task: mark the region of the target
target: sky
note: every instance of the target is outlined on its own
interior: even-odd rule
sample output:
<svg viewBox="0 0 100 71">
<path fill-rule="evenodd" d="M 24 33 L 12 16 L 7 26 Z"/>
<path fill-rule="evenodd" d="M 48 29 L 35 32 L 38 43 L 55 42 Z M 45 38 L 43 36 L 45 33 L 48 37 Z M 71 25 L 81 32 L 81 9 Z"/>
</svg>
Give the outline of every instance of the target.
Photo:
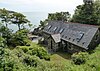
<svg viewBox="0 0 100 71">
<path fill-rule="evenodd" d="M 68 11 L 72 14 L 73 14 L 76 7 L 77 6 L 81 4 L 83 4 L 83 0 L 0 0 L 0 8 L 6 8 L 6 9 L 20 12 L 55 12 Z"/>
</svg>

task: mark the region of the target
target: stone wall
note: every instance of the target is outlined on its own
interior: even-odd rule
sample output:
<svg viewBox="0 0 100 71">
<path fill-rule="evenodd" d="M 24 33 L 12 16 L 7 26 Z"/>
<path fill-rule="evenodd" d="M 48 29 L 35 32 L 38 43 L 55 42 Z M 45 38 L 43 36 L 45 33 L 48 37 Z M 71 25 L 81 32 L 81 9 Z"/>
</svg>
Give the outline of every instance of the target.
<svg viewBox="0 0 100 71">
<path fill-rule="evenodd" d="M 70 53 L 72 53 L 82 51 L 86 51 L 86 50 L 80 47 L 66 41 L 61 40 L 61 42 L 59 43 L 55 43 L 52 37 L 48 34 L 44 33 L 43 35 L 44 37 L 44 41 L 46 42 L 45 46 L 46 44 L 48 51 L 50 51 L 54 52 L 58 51 L 59 47 L 60 48 L 64 51 L 66 51 Z M 98 45 L 100 42 L 100 31 L 98 30 L 97 32 L 90 43 L 90 45 L 88 46 L 90 50 L 95 48 L 97 44 Z M 59 45 L 60 43 L 60 47 Z"/>
<path fill-rule="evenodd" d="M 55 43 L 51 36 L 45 33 L 43 34 L 44 38 L 44 42 L 46 42 L 46 44 L 48 51 L 56 52 L 57 51 L 59 47 L 58 48 L 58 43 Z"/>
<path fill-rule="evenodd" d="M 100 45 L 100 30 L 98 30 L 95 35 L 90 44 L 89 47 L 90 50 L 95 48 L 99 43 Z"/>
<path fill-rule="evenodd" d="M 69 53 L 73 53 L 83 51 L 84 51 L 86 50 L 82 48 L 71 43 L 65 41 L 65 47 L 62 48 L 66 48 L 67 52 Z M 65 51 L 65 50 L 64 49 L 64 51 Z"/>
</svg>

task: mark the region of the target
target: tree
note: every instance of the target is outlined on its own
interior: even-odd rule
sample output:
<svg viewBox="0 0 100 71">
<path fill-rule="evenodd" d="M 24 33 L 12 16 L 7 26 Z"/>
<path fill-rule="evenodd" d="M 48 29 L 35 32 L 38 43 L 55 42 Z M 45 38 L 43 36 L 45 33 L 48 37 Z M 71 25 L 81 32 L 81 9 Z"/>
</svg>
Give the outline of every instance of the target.
<svg viewBox="0 0 100 71">
<path fill-rule="evenodd" d="M 5 39 L 4 43 L 6 48 L 7 44 L 8 45 L 10 44 L 8 43 L 10 38 L 11 38 L 12 34 L 12 30 L 11 30 L 7 27 L 2 24 L 0 24 L 0 36 L 4 39 Z"/>
<path fill-rule="evenodd" d="M 42 31 L 44 28 L 48 23 L 48 21 L 64 21 L 68 22 L 70 19 L 70 13 L 68 12 L 55 12 L 57 13 L 52 13 L 48 14 L 48 18 L 43 21 L 40 21 L 40 23 L 39 27 L 35 28 L 33 32 L 33 34 L 40 35 L 42 34 Z"/>
<path fill-rule="evenodd" d="M 21 30 L 21 27 L 25 28 L 24 25 L 30 22 L 27 18 L 26 20 L 26 16 L 23 15 L 23 14 L 15 12 L 14 14 L 13 12 L 12 19 L 12 23 L 18 25 L 19 30 Z"/>
<path fill-rule="evenodd" d="M 94 12 L 96 16 L 97 21 L 97 25 L 98 23 L 100 26 L 100 0 L 96 0 L 94 4 L 94 9 L 95 11 Z"/>
<path fill-rule="evenodd" d="M 97 9 L 100 9 L 100 4 L 99 0 L 96 1 L 92 3 L 86 3 L 82 5 L 77 6 L 74 14 L 71 21 L 74 22 L 82 23 L 83 24 L 87 24 L 98 25 L 99 23 L 99 19 L 100 19 L 98 15 L 100 15 L 100 10 Z"/>
<path fill-rule="evenodd" d="M 9 41 L 9 45 L 14 47 L 19 46 L 23 46 L 27 45 L 29 40 L 27 34 L 29 31 L 26 29 L 20 29 L 22 30 L 18 30 L 15 34 L 14 32 L 13 34 Z"/>
<path fill-rule="evenodd" d="M 50 13 L 48 16 L 48 20 L 54 20 L 63 21 L 67 21 L 68 22 L 70 18 L 70 13 L 68 12 L 57 12 L 55 13 Z"/>
<path fill-rule="evenodd" d="M 40 23 L 39 28 L 44 29 L 44 28 L 47 24 L 48 20 L 46 18 L 44 21 L 40 21 Z"/>
<path fill-rule="evenodd" d="M 7 10 L 4 8 L 2 9 L 0 9 L 0 16 L 1 20 L 6 26 L 7 28 L 8 26 L 8 25 L 11 21 L 11 13 Z"/>
<path fill-rule="evenodd" d="M 8 27 L 8 26 L 11 22 L 11 17 L 12 13 L 9 12 L 11 11 L 9 11 L 4 8 L 2 9 L 0 9 L 0 15 L 1 21 L 2 23 L 0 28 L 0 32 L 3 38 L 5 39 L 7 45 L 9 40 L 9 38 L 12 36 L 10 36 L 12 32 Z"/>
<path fill-rule="evenodd" d="M 5 46 L 4 43 L 4 37 L 3 39 L 0 35 L 0 48 L 3 48 Z"/>
</svg>

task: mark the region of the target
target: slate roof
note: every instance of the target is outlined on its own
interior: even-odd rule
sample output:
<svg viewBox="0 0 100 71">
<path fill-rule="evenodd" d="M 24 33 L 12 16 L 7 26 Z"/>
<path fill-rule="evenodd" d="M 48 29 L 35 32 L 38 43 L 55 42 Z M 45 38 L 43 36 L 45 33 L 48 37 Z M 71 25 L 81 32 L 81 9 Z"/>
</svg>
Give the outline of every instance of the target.
<svg viewBox="0 0 100 71">
<path fill-rule="evenodd" d="M 49 21 L 47 26 L 45 27 L 43 31 L 46 33 L 47 33 L 51 35 L 58 34 L 60 34 L 60 38 L 61 36 L 60 40 L 61 39 L 76 45 L 83 48 L 88 49 L 88 47 L 92 39 L 96 33 L 98 29 L 98 27 L 94 26 L 81 24 L 77 23 L 71 23 L 59 21 Z M 55 40 L 56 40 L 56 42 L 60 39 L 57 38 L 56 37 L 56 36 L 52 38 Z"/>
<path fill-rule="evenodd" d="M 54 34 L 50 36 L 54 39 L 54 41 L 57 43 L 61 41 L 61 39 L 60 34 Z"/>
</svg>

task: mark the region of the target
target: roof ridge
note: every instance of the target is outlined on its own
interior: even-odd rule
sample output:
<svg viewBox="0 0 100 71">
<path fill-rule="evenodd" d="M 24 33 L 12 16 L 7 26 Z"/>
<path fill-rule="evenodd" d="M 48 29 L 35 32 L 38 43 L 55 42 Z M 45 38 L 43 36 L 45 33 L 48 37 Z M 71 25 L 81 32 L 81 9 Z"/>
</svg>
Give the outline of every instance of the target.
<svg viewBox="0 0 100 71">
<path fill-rule="evenodd" d="M 66 24 L 79 24 L 85 26 L 91 26 L 97 28 L 99 28 L 100 26 L 98 25 L 97 25 L 85 24 L 73 22 L 63 22 Z"/>
</svg>

